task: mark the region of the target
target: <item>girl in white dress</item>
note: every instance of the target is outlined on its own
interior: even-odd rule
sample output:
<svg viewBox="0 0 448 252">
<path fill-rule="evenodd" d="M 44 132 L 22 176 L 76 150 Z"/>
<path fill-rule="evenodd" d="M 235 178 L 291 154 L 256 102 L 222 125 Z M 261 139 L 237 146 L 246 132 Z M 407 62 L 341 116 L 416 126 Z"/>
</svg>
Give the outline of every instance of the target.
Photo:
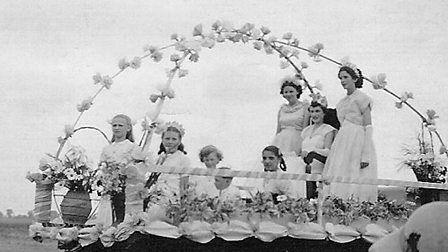
<svg viewBox="0 0 448 252">
<path fill-rule="evenodd" d="M 181 188 L 186 189 L 188 182 L 188 176 L 176 174 L 162 173 L 151 173 L 146 183 L 146 187 L 149 188 L 150 197 L 147 203 L 147 208 L 145 205 L 145 210 L 154 218 L 164 217 L 163 209 L 170 200 L 180 196 Z M 161 127 L 162 141 L 158 152 L 159 156 L 156 164 L 169 167 L 186 168 L 190 168 L 190 161 L 182 143 L 182 138 L 186 132 L 178 122 L 169 122 Z"/>
<path fill-rule="evenodd" d="M 307 126 L 302 132 L 302 156 L 305 163 L 308 164 L 309 169 L 308 173 L 315 174 L 322 174 L 325 162 L 324 158 L 327 158 L 337 130 L 328 124 L 323 123 L 326 110 L 326 101 L 324 97 L 320 97 L 318 100 L 311 102 L 309 109 L 312 125 Z M 307 182 L 307 197 L 312 198 L 316 197 L 315 192 L 316 189 L 315 182 Z M 321 158 L 316 158 L 319 154 Z"/>
<path fill-rule="evenodd" d="M 100 163 L 113 164 L 111 163 L 119 164 L 122 169 L 120 172 L 120 179 L 123 184 L 122 191 L 113 192 L 112 195 L 106 194 L 101 196 L 97 216 L 96 223 L 108 226 L 112 224 L 112 222 L 119 223 L 124 220 L 126 210 L 125 201 L 126 197 L 125 192 L 126 184 L 125 171 L 129 165 L 133 165 L 136 162 L 140 162 L 146 159 L 145 151 L 134 142 L 131 119 L 127 116 L 123 114 L 118 114 L 112 119 L 111 123 L 113 135 L 110 145 L 104 147 L 100 157 Z M 140 171 L 141 176 L 144 176 L 144 171 Z M 142 206 L 140 205 L 140 211 L 142 210 Z"/>
<path fill-rule="evenodd" d="M 281 195 L 285 195 L 296 198 L 299 197 L 303 197 L 302 191 L 297 190 L 297 185 L 296 187 L 294 181 L 289 180 L 271 179 L 265 178 L 262 183 L 259 187 L 259 191 L 270 192 L 273 196 L 274 201 L 276 201 L 276 196 Z M 268 146 L 262 150 L 262 163 L 264 167 L 264 172 L 281 172 L 286 170 L 287 168 L 284 158 L 278 147 L 274 146 Z"/>
<path fill-rule="evenodd" d="M 222 161 L 223 155 L 221 151 L 216 147 L 212 145 L 207 145 L 200 150 L 199 154 L 199 158 L 201 162 L 205 165 L 207 169 L 216 169 L 218 164 Z M 214 187 L 215 179 L 213 176 L 190 176 L 195 186 L 196 195 L 207 194 L 209 189 Z"/>
<path fill-rule="evenodd" d="M 371 112 L 372 106 L 372 99 L 358 89 L 362 87 L 362 75 L 360 70 L 353 66 L 344 66 L 340 68 L 338 76 L 341 81 L 343 88 L 347 90 L 347 96 L 342 99 L 337 105 L 336 109 L 338 118 L 341 123 L 341 127 L 335 139 L 329 154 L 324 170 L 324 174 L 330 176 L 339 176 L 357 178 L 377 178 L 377 164 L 376 155 L 372 140 Z M 327 193 L 344 198 L 353 197 L 362 200 L 377 201 L 377 186 L 365 185 L 338 183 L 332 183 L 323 190 Z"/>
</svg>

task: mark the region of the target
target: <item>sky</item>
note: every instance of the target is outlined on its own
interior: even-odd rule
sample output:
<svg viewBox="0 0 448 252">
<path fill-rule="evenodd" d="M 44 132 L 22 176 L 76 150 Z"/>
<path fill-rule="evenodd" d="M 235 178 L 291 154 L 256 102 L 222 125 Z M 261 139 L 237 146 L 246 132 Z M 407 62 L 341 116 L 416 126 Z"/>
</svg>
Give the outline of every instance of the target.
<svg viewBox="0 0 448 252">
<path fill-rule="evenodd" d="M 194 26 L 201 23 L 207 28 L 217 20 L 228 20 L 238 28 L 248 22 L 269 27 L 277 37 L 291 31 L 305 48 L 319 41 L 325 45 L 323 53 L 337 60 L 347 56 L 368 76 L 382 72 L 387 74 L 388 88 L 400 95 L 404 91 L 413 92 L 415 98 L 412 102 L 419 111 L 434 108 L 440 116 L 437 125 L 442 137 L 448 137 L 448 106 L 444 99 L 447 94 L 448 68 L 447 2 L 439 0 L 427 2 L 417 1 L 307 1 L 286 0 L 282 1 L 205 1 L 178 0 L 168 1 L 67 1 L 53 0 L 41 1 L 0 1 L 0 101 L 0 132 L 3 143 L 0 147 L 0 212 L 10 207 L 17 213 L 25 213 L 34 207 L 34 185 L 24 179 L 26 171 L 37 171 L 39 159 L 46 153 L 55 153 L 57 149 L 57 137 L 63 134 L 64 125 L 73 123 L 78 114 L 76 104 L 96 91 L 98 87 L 92 84 L 92 75 L 98 72 L 111 75 L 117 71 L 118 60 L 124 57 L 130 59 L 141 54 L 144 45 L 168 45 L 171 33 L 177 33 L 190 38 Z M 224 163 L 235 169 L 250 170 L 259 161 L 261 149 L 272 141 L 276 127 L 276 115 L 279 107 L 284 101 L 279 94 L 279 80 L 292 72 L 292 68 L 280 69 L 278 57 L 253 50 L 251 45 L 225 43 L 210 49 L 202 49 L 198 63 L 187 63 L 183 66 L 189 70 L 189 76 L 173 81 L 176 98 L 167 102 L 161 117 L 164 121 L 175 120 L 183 124 L 187 132 L 183 142 L 194 165 L 199 167 L 198 152 L 203 145 L 214 144 L 224 152 Z M 97 126 L 110 135 L 110 127 L 107 122 L 114 114 L 125 113 L 137 121 L 154 108 L 147 98 L 166 80 L 165 69 L 172 66 L 166 61 L 156 63 L 146 60 L 138 70 L 128 70 L 115 78 L 111 89 L 103 92 L 81 119 L 79 126 Z M 379 177 L 409 180 L 416 180 L 407 169 L 398 170 L 403 144 L 413 142 L 419 130 L 419 118 L 407 108 L 399 110 L 394 107 L 395 100 L 386 92 L 375 90 L 367 82 L 362 90 L 374 99 L 373 111 L 374 139 L 378 155 Z M 301 53 L 300 60 L 307 61 L 310 66 L 304 73 L 311 83 L 318 80 L 325 86 L 323 91 L 332 107 L 346 94 L 337 80 L 337 65 L 323 61 L 315 64 L 305 53 Z M 83 131 L 71 140 L 72 144 L 83 145 L 94 164 L 106 142 L 98 134 Z M 155 151 L 161 138 L 154 136 L 151 149 Z M 137 139 L 142 133 L 138 123 L 134 128 Z"/>
</svg>

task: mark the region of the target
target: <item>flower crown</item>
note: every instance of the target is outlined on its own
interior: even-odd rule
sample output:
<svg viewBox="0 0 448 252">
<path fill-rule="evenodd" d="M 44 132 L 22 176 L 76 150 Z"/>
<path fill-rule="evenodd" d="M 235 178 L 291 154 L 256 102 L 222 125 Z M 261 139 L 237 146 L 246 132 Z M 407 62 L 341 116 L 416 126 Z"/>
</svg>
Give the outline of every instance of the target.
<svg viewBox="0 0 448 252">
<path fill-rule="evenodd" d="M 185 130 L 181 124 L 175 121 L 170 121 L 172 122 L 167 122 L 161 125 L 158 125 L 156 129 L 155 133 L 160 134 L 162 134 L 166 132 L 169 127 L 172 127 L 177 129 L 180 133 L 180 134 L 182 138 L 185 134 Z"/>
<path fill-rule="evenodd" d="M 314 102 L 318 103 L 326 108 L 328 106 L 328 102 L 325 96 L 323 96 L 319 93 L 312 93 L 314 94 L 310 94 L 311 98 L 312 98 L 312 102 Z"/>
<path fill-rule="evenodd" d="M 348 57 L 343 57 L 345 58 L 341 59 L 341 67 L 348 67 L 352 69 L 357 77 L 359 78 L 361 75 L 359 70 L 356 65 L 350 62 Z"/>
<path fill-rule="evenodd" d="M 283 78 L 282 78 L 280 82 L 280 86 L 281 86 L 285 83 L 292 83 L 292 84 L 297 86 L 302 87 L 301 83 L 300 82 L 300 78 L 299 78 L 296 76 L 287 76 Z"/>
</svg>

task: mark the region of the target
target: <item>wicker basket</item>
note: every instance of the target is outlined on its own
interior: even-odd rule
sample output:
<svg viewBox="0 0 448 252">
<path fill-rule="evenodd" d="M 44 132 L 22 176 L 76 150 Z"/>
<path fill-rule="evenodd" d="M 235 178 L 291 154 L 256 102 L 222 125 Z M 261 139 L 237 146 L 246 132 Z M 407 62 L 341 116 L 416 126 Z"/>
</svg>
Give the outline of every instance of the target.
<svg viewBox="0 0 448 252">
<path fill-rule="evenodd" d="M 84 225 L 87 221 L 90 213 L 92 209 L 90 196 L 88 192 L 84 191 L 79 191 L 69 190 L 60 204 L 62 216 L 62 218 L 65 224 L 76 225 Z"/>
</svg>

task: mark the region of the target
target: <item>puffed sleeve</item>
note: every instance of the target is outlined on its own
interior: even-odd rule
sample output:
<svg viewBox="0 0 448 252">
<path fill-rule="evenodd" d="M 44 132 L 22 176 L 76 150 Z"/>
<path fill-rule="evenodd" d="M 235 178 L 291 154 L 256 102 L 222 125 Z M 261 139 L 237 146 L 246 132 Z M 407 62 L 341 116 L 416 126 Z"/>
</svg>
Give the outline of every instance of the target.
<svg viewBox="0 0 448 252">
<path fill-rule="evenodd" d="M 365 94 L 360 92 L 360 93 L 357 97 L 355 101 L 359 108 L 362 114 L 363 113 L 369 108 L 371 110 L 373 106 L 373 102 L 371 98 Z"/>
</svg>

